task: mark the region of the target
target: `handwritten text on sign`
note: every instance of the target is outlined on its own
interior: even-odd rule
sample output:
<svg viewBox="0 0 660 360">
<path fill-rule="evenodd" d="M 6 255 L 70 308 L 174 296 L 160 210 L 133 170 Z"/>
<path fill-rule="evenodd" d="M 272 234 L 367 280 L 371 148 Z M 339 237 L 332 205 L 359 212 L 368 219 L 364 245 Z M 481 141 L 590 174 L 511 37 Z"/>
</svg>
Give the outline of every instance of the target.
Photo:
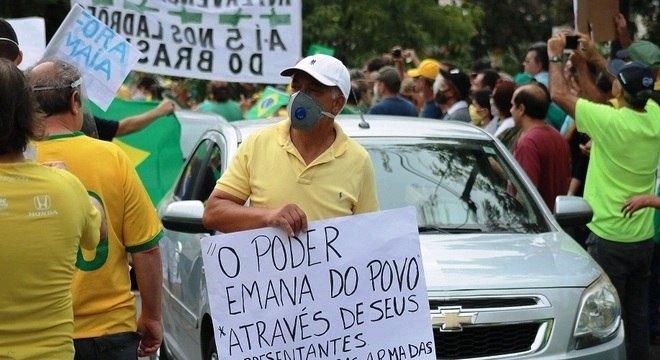
<svg viewBox="0 0 660 360">
<path fill-rule="evenodd" d="M 220 358 L 250 360 L 283 359 L 300 360 L 329 359 L 381 360 L 386 359 L 435 359 L 428 303 L 414 208 L 405 208 L 368 214 L 311 222 L 308 230 L 294 237 L 288 237 L 282 232 L 271 228 L 210 237 L 202 241 L 205 271 L 217 346 Z"/>
<path fill-rule="evenodd" d="M 117 90 L 138 60 L 139 52 L 121 36 L 86 11 L 80 5 L 74 5 L 71 10 L 45 50 L 44 58 L 56 58 L 75 64 L 82 74 L 84 84 L 88 97 L 102 109 L 107 109 L 114 97 Z"/>
<path fill-rule="evenodd" d="M 72 0 L 72 3 L 79 2 L 101 21 L 133 43 L 143 53 L 135 70 L 159 74 L 213 80 L 268 83 L 286 83 L 288 79 L 279 75 L 280 70 L 294 65 L 301 56 L 302 38 L 301 24 L 302 0 L 270 0 L 266 1 L 240 0 L 191 1 L 167 0 Z"/>
</svg>

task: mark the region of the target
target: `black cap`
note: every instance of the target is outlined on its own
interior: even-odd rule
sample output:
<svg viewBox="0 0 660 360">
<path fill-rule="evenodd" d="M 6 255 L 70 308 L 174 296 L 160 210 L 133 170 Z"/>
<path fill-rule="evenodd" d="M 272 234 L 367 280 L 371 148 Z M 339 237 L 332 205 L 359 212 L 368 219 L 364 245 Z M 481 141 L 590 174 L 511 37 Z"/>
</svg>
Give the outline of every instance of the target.
<svg viewBox="0 0 660 360">
<path fill-rule="evenodd" d="M 654 79 L 650 68 L 641 63 L 635 61 L 626 63 L 619 59 L 613 59 L 608 64 L 608 69 L 619 81 L 626 92 L 631 95 L 635 95 L 644 90 L 653 90 L 654 86 Z"/>
<path fill-rule="evenodd" d="M 457 68 L 454 68 L 449 70 L 445 70 L 441 69 L 440 71 L 443 78 L 448 81 L 458 90 L 461 100 L 467 99 L 469 94 L 471 84 L 468 75 L 464 73 L 464 72 Z"/>
<path fill-rule="evenodd" d="M 4 19 L 0 18 L 0 38 L 3 39 L 11 40 L 17 47 L 18 45 L 18 41 L 17 36 L 12 26 Z"/>
<path fill-rule="evenodd" d="M 18 57 L 20 53 L 17 36 L 12 26 L 4 19 L 0 19 L 0 58 L 4 58 L 13 61 Z"/>
</svg>

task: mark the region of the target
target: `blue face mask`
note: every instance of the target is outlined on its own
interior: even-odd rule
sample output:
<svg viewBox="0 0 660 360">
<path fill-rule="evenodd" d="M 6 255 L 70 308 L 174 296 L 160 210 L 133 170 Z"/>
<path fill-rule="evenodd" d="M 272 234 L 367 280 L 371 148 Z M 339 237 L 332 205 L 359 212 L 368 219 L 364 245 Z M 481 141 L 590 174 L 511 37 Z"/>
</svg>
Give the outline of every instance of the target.
<svg viewBox="0 0 660 360">
<path fill-rule="evenodd" d="M 332 119 L 336 116 L 323 110 L 320 104 L 313 98 L 302 91 L 298 91 L 291 96 L 287 109 L 288 114 L 291 120 L 292 127 L 299 130 L 308 131 L 314 128 L 323 115 Z"/>
</svg>

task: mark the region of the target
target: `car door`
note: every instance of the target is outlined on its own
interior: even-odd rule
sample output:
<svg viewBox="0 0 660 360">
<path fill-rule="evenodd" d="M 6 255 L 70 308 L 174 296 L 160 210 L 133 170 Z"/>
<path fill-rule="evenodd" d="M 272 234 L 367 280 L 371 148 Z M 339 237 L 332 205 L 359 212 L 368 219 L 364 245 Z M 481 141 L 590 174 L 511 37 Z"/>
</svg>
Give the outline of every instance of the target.
<svg viewBox="0 0 660 360">
<path fill-rule="evenodd" d="M 200 319 L 200 312 L 204 299 L 202 261 L 199 241 L 209 233 L 192 234 L 166 230 L 166 243 L 163 247 L 167 254 L 164 274 L 166 286 L 169 291 L 165 296 L 169 296 L 165 310 L 169 313 L 164 317 L 166 330 L 176 338 L 169 342 L 171 350 L 176 352 L 180 350 L 186 352 L 199 348 L 198 330 Z M 225 161 L 224 155 L 226 143 L 220 134 L 209 134 L 196 148 L 190 158 L 174 190 L 174 201 L 195 200 L 205 202 L 215 186 L 215 183 L 222 173 Z"/>
</svg>

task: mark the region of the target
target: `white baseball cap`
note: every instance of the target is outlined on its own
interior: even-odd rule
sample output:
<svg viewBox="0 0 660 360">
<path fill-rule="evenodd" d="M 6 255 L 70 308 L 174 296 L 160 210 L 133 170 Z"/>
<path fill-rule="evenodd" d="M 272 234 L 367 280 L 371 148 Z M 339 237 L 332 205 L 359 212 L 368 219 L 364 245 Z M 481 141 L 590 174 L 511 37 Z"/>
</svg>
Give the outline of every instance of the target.
<svg viewBox="0 0 660 360">
<path fill-rule="evenodd" d="M 344 64 L 339 60 L 331 56 L 322 54 L 317 54 L 306 57 L 301 60 L 293 67 L 285 69 L 281 72 L 281 76 L 292 76 L 295 70 L 303 71 L 324 85 L 329 86 L 337 86 L 343 94 L 345 100 L 348 99 L 351 88 L 350 75 L 348 70 Z"/>
</svg>

